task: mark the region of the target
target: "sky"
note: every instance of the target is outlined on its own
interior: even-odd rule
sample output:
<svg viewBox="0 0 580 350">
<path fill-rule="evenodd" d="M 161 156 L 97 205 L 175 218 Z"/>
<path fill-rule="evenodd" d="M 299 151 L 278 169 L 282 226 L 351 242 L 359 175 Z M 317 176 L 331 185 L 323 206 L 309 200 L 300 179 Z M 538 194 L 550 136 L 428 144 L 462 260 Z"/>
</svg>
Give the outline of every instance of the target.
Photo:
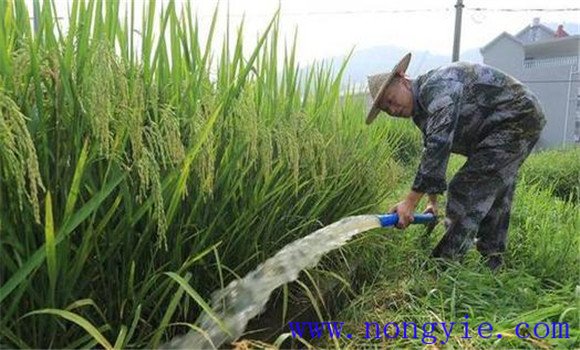
<svg viewBox="0 0 580 350">
<path fill-rule="evenodd" d="M 400 1 L 378 0 L 236 0 L 225 1 L 221 0 L 219 4 L 225 18 L 229 4 L 231 22 L 239 21 L 245 13 L 246 35 L 255 36 L 256 32 L 265 27 L 275 10 L 280 6 L 281 10 L 281 33 L 291 39 L 296 28 L 298 28 L 298 57 L 300 61 L 318 60 L 330 56 L 345 55 L 351 48 L 360 49 L 376 46 L 394 45 L 416 50 L 427 50 L 433 53 L 451 55 L 455 20 L 455 0 L 416 0 Z M 504 31 L 514 34 L 530 24 L 534 17 L 540 17 L 540 22 L 580 23 L 580 11 L 560 12 L 535 11 L 531 12 L 483 11 L 474 11 L 467 8 L 510 9 L 539 9 L 580 8 L 580 3 L 570 0 L 510 0 L 464 0 L 464 7 L 462 19 L 461 51 L 482 47 Z M 209 24 L 209 18 L 218 1 L 196 1 L 200 19 Z"/>
<path fill-rule="evenodd" d="M 358 50 L 376 46 L 394 45 L 414 50 L 426 50 L 436 54 L 451 55 L 455 20 L 455 0 L 409 0 L 405 1 L 379 0 L 197 0 L 191 2 L 198 17 L 201 33 L 207 33 L 214 9 L 219 6 L 218 34 L 224 32 L 229 10 L 231 25 L 236 26 L 244 16 L 245 42 L 254 41 L 258 33 L 264 29 L 276 10 L 280 7 L 280 38 L 291 40 L 298 29 L 297 58 L 299 62 L 306 63 L 334 56 L 343 56 L 352 49 Z M 574 23 L 576 27 L 580 26 L 580 11 L 548 11 L 565 8 L 580 8 L 578 1 L 570 0 L 464 0 L 460 48 L 463 51 L 482 47 L 504 31 L 514 34 L 530 24 L 534 17 L 539 17 L 541 22 Z M 56 0 L 59 16 L 66 17 L 66 6 L 72 0 Z M 521 11 L 525 9 L 547 9 L 543 11 Z M 139 5 L 144 5 L 145 0 L 134 0 Z M 179 8 L 186 0 L 176 0 Z M 475 12 L 474 8 L 484 8 L 488 10 Z M 168 0 L 160 0 L 161 5 Z"/>
</svg>

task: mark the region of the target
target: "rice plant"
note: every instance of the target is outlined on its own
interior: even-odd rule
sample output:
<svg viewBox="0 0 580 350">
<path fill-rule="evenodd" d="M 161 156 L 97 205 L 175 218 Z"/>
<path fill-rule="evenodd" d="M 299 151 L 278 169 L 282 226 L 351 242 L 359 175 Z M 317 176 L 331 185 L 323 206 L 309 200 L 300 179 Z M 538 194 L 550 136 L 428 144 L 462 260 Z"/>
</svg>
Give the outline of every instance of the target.
<svg viewBox="0 0 580 350">
<path fill-rule="evenodd" d="M 352 97 L 352 91 L 341 91 L 342 68 L 336 76 L 323 62 L 303 74 L 296 60 L 295 42 L 280 44 L 277 13 L 253 44 L 243 41 L 243 27 L 228 30 L 218 48 L 215 28 L 220 17 L 216 8 L 207 37 L 202 37 L 196 16 L 188 3 L 178 10 L 176 2 L 145 2 L 142 18 L 136 18 L 136 1 L 124 9 L 119 1 L 88 0 L 72 2 L 66 31 L 57 19 L 53 0 L 32 1 L 38 23 L 36 30 L 30 24 L 30 12 L 24 0 L 0 1 L 0 307 L 0 345 L 25 348 L 128 347 L 154 347 L 175 334 L 184 332 L 206 305 L 183 290 L 168 273 L 182 277 L 201 298 L 252 268 L 289 241 L 342 217 L 374 210 L 398 179 L 400 171 L 392 157 L 400 133 L 387 126 L 364 127 L 364 104 Z"/>
</svg>

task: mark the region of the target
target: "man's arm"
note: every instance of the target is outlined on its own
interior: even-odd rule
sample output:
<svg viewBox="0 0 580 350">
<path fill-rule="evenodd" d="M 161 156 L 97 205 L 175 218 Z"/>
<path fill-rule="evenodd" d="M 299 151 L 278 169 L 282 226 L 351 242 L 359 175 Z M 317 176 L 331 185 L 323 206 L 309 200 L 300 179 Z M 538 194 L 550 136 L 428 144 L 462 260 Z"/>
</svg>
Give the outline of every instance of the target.
<svg viewBox="0 0 580 350">
<path fill-rule="evenodd" d="M 396 212 L 399 216 L 398 228 L 406 228 L 413 220 L 413 213 L 418 203 L 426 192 L 429 196 L 427 209 L 432 209 L 436 215 L 437 207 L 436 202 L 437 194 L 443 193 L 447 187 L 445 178 L 447 165 L 450 155 L 451 147 L 462 101 L 463 91 L 463 84 L 450 80 L 437 80 L 431 82 L 427 82 L 425 87 L 421 89 L 419 98 L 423 100 L 429 114 L 426 129 L 425 145 L 422 156 L 421 162 L 414 181 L 411 190 L 404 199 L 392 208 L 390 212 Z"/>
<path fill-rule="evenodd" d="M 443 80 L 438 82 L 428 83 L 431 84 L 423 89 L 420 97 L 425 101 L 429 115 L 426 128 L 425 146 L 422 157 L 412 188 L 413 191 L 431 194 L 439 194 L 444 192 L 447 187 L 445 176 L 454 135 L 462 102 L 463 86 L 460 82 Z"/>
</svg>

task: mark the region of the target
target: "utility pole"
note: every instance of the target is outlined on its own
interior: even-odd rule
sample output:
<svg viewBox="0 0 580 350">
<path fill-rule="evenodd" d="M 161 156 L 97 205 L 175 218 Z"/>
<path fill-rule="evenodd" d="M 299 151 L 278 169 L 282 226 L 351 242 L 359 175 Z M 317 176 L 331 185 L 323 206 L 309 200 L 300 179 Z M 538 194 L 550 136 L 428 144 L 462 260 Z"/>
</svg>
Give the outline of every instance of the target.
<svg viewBox="0 0 580 350">
<path fill-rule="evenodd" d="M 33 4 L 33 27 L 35 34 L 38 34 L 39 30 L 39 24 L 40 12 L 39 3 L 36 1 L 34 1 Z"/>
<path fill-rule="evenodd" d="M 463 4 L 463 0 L 457 0 L 455 7 L 456 9 L 455 25 L 454 42 L 453 47 L 452 62 L 455 62 L 459 60 L 460 40 L 461 32 L 462 10 L 464 6 Z"/>
<path fill-rule="evenodd" d="M 33 17 L 29 18 L 33 21 L 33 28 L 35 35 L 39 35 L 40 26 L 41 10 L 40 5 L 38 1 L 34 1 L 33 4 Z M 58 21 L 63 19 L 63 17 L 55 17 L 55 20 Z M 56 10 L 54 13 L 56 14 Z"/>
</svg>

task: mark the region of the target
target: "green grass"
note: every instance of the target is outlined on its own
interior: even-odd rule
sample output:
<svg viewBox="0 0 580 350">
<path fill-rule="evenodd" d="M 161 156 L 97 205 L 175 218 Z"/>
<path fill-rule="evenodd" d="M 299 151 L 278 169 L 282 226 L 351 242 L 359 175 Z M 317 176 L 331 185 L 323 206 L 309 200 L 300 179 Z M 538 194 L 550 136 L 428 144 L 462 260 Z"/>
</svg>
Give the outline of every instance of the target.
<svg viewBox="0 0 580 350">
<path fill-rule="evenodd" d="M 580 344 L 580 313 L 577 284 L 580 273 L 580 206 L 573 201 L 564 201 L 554 194 L 552 187 L 544 188 L 534 181 L 526 182 L 524 177 L 517 188 L 512 213 L 505 267 L 500 273 L 494 274 L 480 261 L 479 254 L 473 249 L 467 254 L 464 264 L 451 264 L 446 271 L 439 271 L 429 260 L 429 254 L 444 232 L 440 224 L 430 237 L 424 237 L 423 228 L 414 227 L 405 231 L 393 230 L 378 230 L 365 235 L 352 244 L 358 247 L 368 245 L 365 263 L 369 265 L 363 284 L 347 306 L 332 316 L 332 320 L 345 322 L 344 333 L 354 334 L 351 340 L 343 339 L 337 344 L 329 340 L 314 342 L 320 346 L 347 348 L 422 347 L 436 338 L 435 347 L 439 347 L 446 337 L 441 326 L 430 334 L 419 331 L 417 339 L 374 339 L 366 339 L 365 322 L 377 322 L 384 325 L 389 322 L 414 322 L 419 325 L 430 322 L 465 322 L 465 314 L 469 317 L 471 339 L 463 339 L 463 329 L 454 332 L 447 345 L 454 348 L 577 348 Z M 527 322 L 533 328 L 536 323 L 568 322 L 570 331 L 570 339 L 535 338 L 519 339 L 515 333 L 515 327 L 521 322 Z M 484 321 L 492 324 L 494 336 L 489 340 L 477 337 L 477 326 Z M 464 157 L 452 156 L 447 175 L 452 176 L 465 161 Z M 532 171 L 544 153 L 530 155 L 527 171 Z M 580 158 L 575 158 L 570 166 L 578 166 Z M 402 194 L 408 188 L 402 185 Z M 398 198 L 388 200 L 394 203 Z M 499 332 L 503 338 L 496 338 Z"/>
<path fill-rule="evenodd" d="M 432 333 L 428 327 L 425 334 L 420 328 L 423 324 L 435 322 L 457 322 L 446 347 L 476 349 L 491 348 L 578 348 L 580 344 L 580 313 L 577 284 L 580 273 L 580 207 L 575 201 L 564 201 L 554 194 L 553 189 L 522 178 L 517 188 L 512 212 L 505 268 L 495 275 L 481 261 L 478 253 L 473 249 L 467 254 L 464 264 L 450 263 L 446 271 L 440 271 L 429 259 L 430 252 L 444 232 L 440 224 L 430 236 L 425 236 L 424 227 L 412 227 L 405 231 L 393 229 L 377 229 L 359 236 L 342 249 L 343 255 L 331 254 L 320 264 L 327 269 L 333 269 L 332 261 L 346 255 L 348 265 L 332 270 L 342 276 L 339 286 L 316 298 L 315 303 L 321 311 L 309 321 L 336 321 L 345 322 L 342 334 L 352 333 L 352 339 L 328 340 L 328 332 L 324 333 L 325 339 L 303 339 L 312 346 L 326 348 L 439 348 L 446 339 L 445 331 L 439 325 Z M 366 339 L 365 322 L 378 322 L 379 324 L 413 322 L 419 326 L 417 338 L 384 339 Z M 514 328 L 521 322 L 529 323 L 531 331 L 536 323 L 566 322 L 569 326 L 569 339 L 535 338 L 519 339 Z M 408 192 L 414 173 L 414 165 L 410 164 L 405 171 L 408 177 L 385 200 L 382 207 L 388 208 Z M 451 155 L 447 177 L 452 177 L 465 161 L 466 157 Z M 493 337 L 487 340 L 477 336 L 477 326 L 488 321 L 493 327 Z M 304 347 L 303 342 L 291 339 L 290 333 L 283 333 L 279 339 L 285 339 L 284 347 Z M 544 157 L 544 152 L 530 155 L 528 171 L 532 171 L 537 159 Z M 251 333 L 245 341 L 254 348 L 268 348 L 268 344 L 253 342 Z M 470 339 L 464 339 L 464 315 L 468 315 Z M 341 298 L 350 300 L 331 310 L 324 305 L 336 304 Z M 571 167 L 576 166 L 580 159 L 574 159 Z M 503 338 L 496 338 L 500 332 Z"/>
<path fill-rule="evenodd" d="M 550 150 L 540 152 L 527 160 L 522 169 L 522 176 L 526 182 L 537 184 L 543 188 L 551 188 L 554 194 L 564 200 L 571 199 L 571 200 L 580 201 L 580 160 L 580 147 L 576 146 L 571 146 L 567 148 Z"/>
</svg>

